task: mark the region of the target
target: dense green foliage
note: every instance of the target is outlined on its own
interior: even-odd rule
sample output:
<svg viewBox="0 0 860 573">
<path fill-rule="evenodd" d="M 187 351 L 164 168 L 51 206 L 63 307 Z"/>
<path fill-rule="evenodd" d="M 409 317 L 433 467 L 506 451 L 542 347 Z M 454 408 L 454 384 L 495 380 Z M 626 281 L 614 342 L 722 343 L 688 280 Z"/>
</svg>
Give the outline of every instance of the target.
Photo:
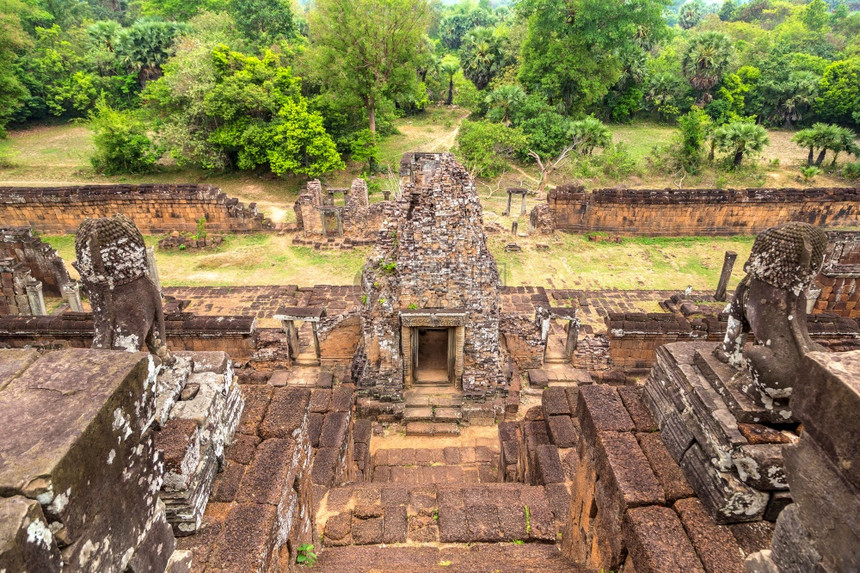
<svg viewBox="0 0 860 573">
<path fill-rule="evenodd" d="M 146 135 L 146 125 L 132 112 L 112 109 L 102 99 L 96 103 L 95 111 L 91 117 L 91 126 L 94 133 L 93 141 L 97 151 L 90 161 L 96 171 L 108 175 L 131 173 L 144 173 L 153 171 L 161 153 Z"/>
<path fill-rule="evenodd" d="M 678 137 L 664 152 L 673 173 L 697 173 L 720 149 L 734 168 L 765 145 L 756 126 L 800 129 L 794 141 L 809 153 L 808 164 L 834 173 L 837 159 L 859 154 L 854 135 L 860 123 L 860 13 L 844 2 L 819 0 L 725 0 L 721 3 L 698 0 L 515 0 L 501 4 L 487 0 L 460 0 L 452 5 L 426 0 L 319 0 L 302 4 L 287 0 L 0 0 L 0 130 L 50 118 L 90 118 L 99 142 L 98 169 L 114 172 L 153 169 L 152 154 L 163 150 L 179 164 L 219 170 L 248 170 L 315 177 L 343 168 L 349 158 L 375 173 L 380 140 L 394 133 L 394 118 L 423 112 L 430 104 L 466 106 L 471 117 L 458 136 L 458 150 L 479 174 L 500 173 L 510 161 L 532 162 L 573 152 L 569 163 L 576 174 L 627 172 L 629 156 L 613 142 L 605 122 L 626 123 L 644 119 L 678 125 Z M 138 146 L 142 162 L 105 167 Z M 127 133 L 117 129 L 122 118 L 129 122 Z"/>
<path fill-rule="evenodd" d="M 509 160 L 525 150 L 527 143 L 527 139 L 519 129 L 505 127 L 504 125 L 485 121 L 472 122 L 466 121 L 460 128 L 457 138 L 458 152 L 468 169 L 477 175 L 488 177 L 500 174 L 507 166 Z"/>
</svg>

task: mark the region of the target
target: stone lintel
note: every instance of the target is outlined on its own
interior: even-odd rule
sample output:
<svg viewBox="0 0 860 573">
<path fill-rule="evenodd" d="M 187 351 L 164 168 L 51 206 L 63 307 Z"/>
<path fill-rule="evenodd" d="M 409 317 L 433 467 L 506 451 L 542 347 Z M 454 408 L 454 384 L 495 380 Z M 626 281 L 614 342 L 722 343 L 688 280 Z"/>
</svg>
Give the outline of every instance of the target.
<svg viewBox="0 0 860 573">
<path fill-rule="evenodd" d="M 284 321 L 294 321 L 317 322 L 326 315 L 325 308 L 319 307 L 280 307 L 277 312 L 273 315 L 273 319 Z"/>
<path fill-rule="evenodd" d="M 400 311 L 400 317 L 402 326 L 409 327 L 442 327 L 465 326 L 468 316 L 468 312 L 464 309 L 408 309 Z"/>
</svg>

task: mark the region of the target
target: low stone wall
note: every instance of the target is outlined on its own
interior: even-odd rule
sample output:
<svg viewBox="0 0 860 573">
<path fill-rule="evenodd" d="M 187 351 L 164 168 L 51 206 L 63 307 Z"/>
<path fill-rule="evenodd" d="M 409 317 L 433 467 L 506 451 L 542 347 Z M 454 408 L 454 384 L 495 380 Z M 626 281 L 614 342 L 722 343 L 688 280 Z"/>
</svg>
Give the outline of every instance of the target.
<svg viewBox="0 0 860 573">
<path fill-rule="evenodd" d="M 566 185 L 550 191 L 547 201 L 555 229 L 576 232 L 604 232 L 635 236 L 726 236 L 758 233 L 772 226 L 789 221 L 801 221 L 824 227 L 855 225 L 860 218 L 860 188 L 706 189 L 675 190 L 671 189 L 602 189 L 586 192 L 582 187 Z"/>
<path fill-rule="evenodd" d="M 251 317 L 231 316 L 219 317 L 205 316 L 169 315 L 165 317 L 169 348 L 175 351 L 224 351 L 235 361 L 247 360 L 253 353 L 255 348 L 255 319 Z M 35 317 L 13 316 L 0 317 L 0 344 L 15 348 L 31 347 L 50 348 L 89 348 L 92 344 L 94 334 L 92 314 L 88 313 L 65 312 L 61 315 Z"/>
<path fill-rule="evenodd" d="M 0 218 L 5 226 L 26 226 L 43 233 L 74 234 L 83 218 L 106 217 L 121 213 L 130 217 L 144 234 L 157 234 L 175 231 L 196 232 L 198 219 L 205 218 L 207 232 L 252 232 L 264 229 L 268 224 L 258 212 L 253 202 L 246 207 L 235 198 L 230 198 L 212 185 L 180 184 L 140 184 L 136 185 L 102 185 L 34 188 L 24 187 L 0 187 Z"/>
<path fill-rule="evenodd" d="M 674 313 L 609 313 L 607 320 L 610 359 L 613 367 L 621 369 L 630 374 L 646 374 L 656 361 L 656 349 L 663 345 L 675 342 L 704 341 L 721 341 L 725 333 L 728 315 L 708 316 L 693 316 L 689 319 Z M 808 316 L 808 328 L 811 336 L 818 343 L 833 350 L 841 351 L 860 348 L 860 328 L 855 320 L 828 314 L 814 314 Z"/>
</svg>

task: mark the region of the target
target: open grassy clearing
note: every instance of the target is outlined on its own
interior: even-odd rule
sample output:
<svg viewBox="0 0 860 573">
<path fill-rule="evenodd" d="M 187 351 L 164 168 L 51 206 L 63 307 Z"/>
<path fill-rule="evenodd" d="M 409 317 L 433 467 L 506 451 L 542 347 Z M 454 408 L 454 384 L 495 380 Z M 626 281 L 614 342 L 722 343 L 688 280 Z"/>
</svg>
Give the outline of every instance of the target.
<svg viewBox="0 0 860 573">
<path fill-rule="evenodd" d="M 489 247 L 498 261 L 504 284 L 511 286 L 529 285 L 573 289 L 683 289 L 691 285 L 697 290 L 712 290 L 716 286 L 725 250 L 735 250 L 743 262 L 748 255 L 753 241 L 749 236 L 724 239 L 699 238 L 661 239 L 644 238 L 625 239 L 620 242 L 591 242 L 582 236 L 565 234 L 553 238 L 549 252 L 537 252 L 534 239 L 519 238 L 518 243 L 525 249 L 520 253 L 507 253 L 504 249 L 511 236 L 490 236 Z M 268 234 L 226 236 L 223 246 L 208 251 L 156 251 L 156 258 L 162 282 L 167 286 L 233 286 L 287 284 L 310 286 L 317 284 L 357 284 L 369 248 L 350 251 L 321 251 L 290 245 L 291 237 Z M 70 236 L 43 236 L 63 257 L 73 276 L 78 276 L 70 265 L 74 258 L 74 239 Z M 147 245 L 155 244 L 160 237 L 147 236 Z"/>
<path fill-rule="evenodd" d="M 717 283 L 724 250 L 735 250 L 744 261 L 752 244 L 752 238 L 625 239 L 621 242 L 590 242 L 583 236 L 560 235 L 553 238 L 548 252 L 536 252 L 535 244 L 549 239 L 514 237 L 507 233 L 489 236 L 490 247 L 499 261 L 505 283 L 514 286 L 525 284 L 578 289 L 682 289 L 689 285 L 698 290 L 711 290 Z M 294 221 L 293 203 L 304 182 L 301 178 L 280 178 L 258 174 L 223 174 L 165 166 L 162 172 L 144 176 L 106 177 L 95 174 L 89 165 L 92 144 L 89 130 L 83 124 L 55 124 L 10 133 L 0 148 L 13 151 L 12 166 L 0 169 L 0 185 L 47 185 L 136 182 L 189 182 L 210 183 L 245 202 L 256 202 L 260 210 L 277 222 Z M 257 284 L 355 284 L 368 250 L 318 252 L 291 244 L 291 236 L 262 235 L 228 236 L 220 248 L 203 252 L 178 251 L 158 253 L 157 257 L 164 285 L 205 285 L 232 286 Z M 457 130 L 468 110 L 455 107 L 435 107 L 425 114 L 397 120 L 398 135 L 387 137 L 380 143 L 380 164 L 391 167 L 392 174 L 377 179 L 385 189 L 397 187 L 397 166 L 402 153 L 412 150 L 444 151 L 454 147 Z M 769 166 L 732 175 L 711 170 L 683 182 L 684 187 L 696 186 L 801 185 L 794 177 L 806 153 L 790 141 L 792 132 L 770 131 L 771 145 L 758 163 Z M 506 186 L 535 186 L 538 173 L 533 165 L 513 165 L 500 179 L 476 181 L 485 208 L 485 223 L 497 223 L 509 231 L 512 220 L 519 220 L 520 230 L 527 230 L 528 218 L 519 216 L 519 201 L 512 204 L 512 216 L 501 216 L 506 206 Z M 668 144 L 676 129 L 658 124 L 644 123 L 611 127 L 615 137 L 642 166 L 655 145 Z M 635 187 L 677 186 L 671 178 L 648 175 L 643 171 L 620 182 L 598 179 L 581 181 L 588 187 L 622 184 Z M 325 178 L 328 185 L 347 186 L 363 167 L 352 163 L 348 169 Z M 68 263 L 74 259 L 73 237 L 46 237 Z M 556 172 L 550 184 L 573 181 L 572 163 Z M 815 185 L 846 185 L 843 179 L 821 175 Z M 523 253 L 505 253 L 504 246 L 514 240 L 524 248 Z M 540 199 L 531 195 L 527 200 L 527 214 Z M 146 237 L 150 245 L 157 242 L 158 237 Z M 382 200 L 378 192 L 370 200 Z"/>
</svg>

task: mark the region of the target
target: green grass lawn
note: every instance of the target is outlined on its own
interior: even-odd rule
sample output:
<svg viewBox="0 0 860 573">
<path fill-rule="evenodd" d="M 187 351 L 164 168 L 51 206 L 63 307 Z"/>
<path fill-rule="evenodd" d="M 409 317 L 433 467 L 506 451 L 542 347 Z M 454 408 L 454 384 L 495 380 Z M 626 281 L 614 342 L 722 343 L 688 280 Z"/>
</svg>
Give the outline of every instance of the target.
<svg viewBox="0 0 860 573">
<path fill-rule="evenodd" d="M 518 239 L 525 251 L 518 253 L 507 253 L 504 248 L 511 238 L 494 236 L 489 239 L 488 244 L 499 265 L 503 283 L 509 286 L 531 285 L 552 288 L 587 289 L 637 289 L 682 290 L 691 284 L 696 290 L 711 290 L 716 287 L 725 250 L 737 251 L 741 262 L 747 259 L 752 243 L 752 237 L 720 238 L 645 238 L 625 239 L 620 242 L 591 242 L 581 235 L 559 234 L 550 242 L 550 252 L 537 252 L 534 239 Z M 268 234 L 228 235 L 220 247 L 204 251 L 155 251 L 162 283 L 167 286 L 226 286 L 296 284 L 303 286 L 318 284 L 357 284 L 369 249 L 357 249 L 350 251 L 320 251 L 292 245 L 290 237 Z M 66 261 L 72 275 L 78 276 L 69 264 L 74 260 L 74 238 L 70 236 L 42 236 L 44 240 L 53 246 Z M 154 245 L 160 237 L 146 236 L 147 245 Z M 737 271 L 732 287 L 741 276 Z"/>
<path fill-rule="evenodd" d="M 636 161 L 641 163 L 647 155 L 651 154 L 654 146 L 668 144 L 677 131 L 676 127 L 652 123 L 643 123 L 616 125 L 610 126 L 615 142 L 624 144 L 628 152 Z"/>
</svg>

